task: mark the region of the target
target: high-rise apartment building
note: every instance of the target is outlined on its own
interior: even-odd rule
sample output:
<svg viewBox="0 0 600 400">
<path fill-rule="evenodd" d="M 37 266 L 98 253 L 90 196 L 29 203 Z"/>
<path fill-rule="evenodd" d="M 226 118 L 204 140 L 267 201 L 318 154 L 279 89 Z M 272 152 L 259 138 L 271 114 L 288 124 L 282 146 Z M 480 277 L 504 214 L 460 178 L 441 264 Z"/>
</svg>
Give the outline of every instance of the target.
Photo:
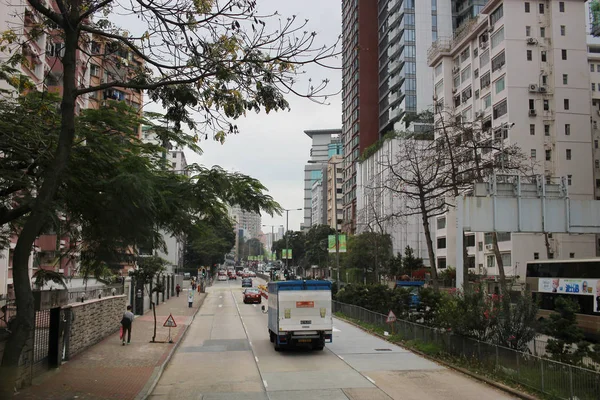
<svg viewBox="0 0 600 400">
<path fill-rule="evenodd" d="M 323 181 L 325 168 L 330 157 L 337 154 L 341 154 L 342 146 L 340 137 L 341 133 L 341 129 L 320 129 L 318 130 L 307 130 L 303 132 L 312 139 L 310 157 L 304 169 L 304 201 L 303 206 L 304 216 L 304 220 L 301 224 L 301 230 L 308 230 L 312 225 L 321 224 L 325 224 L 324 212 L 320 214 L 322 217 L 319 222 L 313 223 L 313 198 L 312 193 L 315 182 L 321 182 L 320 188 L 321 192 L 327 183 Z M 322 203 L 326 198 L 326 192 L 320 196 Z"/>
<path fill-rule="evenodd" d="M 344 148 L 345 165 L 343 190 L 344 216 L 344 230 L 351 232 L 355 231 L 356 196 L 356 164 L 363 150 L 377 141 L 379 137 L 378 106 L 379 99 L 378 82 L 378 2 L 371 0 L 343 0 L 342 6 L 343 64 L 342 98 L 343 102 L 342 129 L 342 141 Z"/>
<path fill-rule="evenodd" d="M 430 108 L 432 84 L 427 61 L 427 49 L 438 36 L 450 36 L 452 29 L 452 13 L 450 0 L 415 1 L 383 0 L 375 1 L 343 1 L 343 118 L 342 139 L 344 146 L 345 168 L 343 192 L 344 214 L 344 231 L 354 232 L 356 228 L 357 163 L 364 150 L 376 142 L 386 133 L 405 128 L 401 123 L 406 113 L 413 114 Z"/>
<path fill-rule="evenodd" d="M 108 82 L 116 80 L 126 80 L 128 75 L 139 68 L 144 65 L 144 61 L 140 57 L 130 50 L 122 47 L 116 42 L 110 41 L 103 37 L 98 37 L 94 35 L 91 42 L 90 49 L 91 56 L 87 70 L 89 74 L 90 84 L 95 86 Z M 120 88 L 110 88 L 102 91 L 89 93 L 88 97 L 90 102 L 89 107 L 97 109 L 107 100 L 125 101 L 128 105 L 137 110 L 141 110 L 143 96 L 142 91 L 138 89 Z"/>
<path fill-rule="evenodd" d="M 327 193 L 326 198 L 326 224 L 339 231 L 342 229 L 343 213 L 343 203 L 342 199 L 343 195 L 343 174 L 344 170 L 343 165 L 343 155 L 335 155 L 331 156 L 327 164 L 327 184 L 326 189 Z"/>
<path fill-rule="evenodd" d="M 472 19 L 477 18 L 483 8 L 488 1 L 489 0 L 452 0 L 452 5 L 453 27 L 455 31 L 459 30 L 465 23 Z"/>
<path fill-rule="evenodd" d="M 429 61 L 434 70 L 433 76 L 437 106 L 443 109 L 443 113 L 436 114 L 436 125 L 443 118 L 459 118 L 466 122 L 476 122 L 482 141 L 496 144 L 482 150 L 481 158 L 493 156 L 499 146 L 517 145 L 530 159 L 530 167 L 534 173 L 546 176 L 546 180 L 555 183 L 564 176 L 570 199 L 589 199 L 594 197 L 593 178 L 594 164 L 590 106 L 590 67 L 586 42 L 585 5 L 579 1 L 526 2 L 519 0 L 488 0 L 477 20 L 468 24 L 452 39 L 440 39 L 430 50 Z M 521 234 L 499 233 L 499 246 L 507 274 L 525 276 L 525 262 L 535 259 L 556 258 L 584 258 L 596 255 L 593 235 L 550 234 L 548 247 L 543 234 Z M 498 273 L 489 233 L 471 233 L 466 238 L 470 261 L 478 271 L 494 275 Z M 450 213 L 437 219 L 437 268 L 454 265 L 455 221 Z"/>
</svg>

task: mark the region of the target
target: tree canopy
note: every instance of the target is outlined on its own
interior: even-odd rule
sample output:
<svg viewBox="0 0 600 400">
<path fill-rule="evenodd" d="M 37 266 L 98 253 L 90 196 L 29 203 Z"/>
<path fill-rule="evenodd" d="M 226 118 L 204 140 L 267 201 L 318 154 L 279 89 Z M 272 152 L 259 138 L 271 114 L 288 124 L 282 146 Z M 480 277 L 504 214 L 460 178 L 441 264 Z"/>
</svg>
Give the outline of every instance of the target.
<svg viewBox="0 0 600 400">
<path fill-rule="evenodd" d="M 81 175 L 74 165 L 89 154 L 87 134 L 78 115 L 78 98 L 110 89 L 130 89 L 144 92 L 165 110 L 162 126 L 171 127 L 176 141 L 191 143 L 210 136 L 223 143 L 227 134 L 238 133 L 236 119 L 251 111 L 274 111 L 288 109 L 287 94 L 301 95 L 315 99 L 325 95 L 326 81 L 310 83 L 306 92 L 298 90 L 297 78 L 307 64 L 323 65 L 338 53 L 337 43 L 325 47 L 315 44 L 316 34 L 307 30 L 307 21 L 259 14 L 256 0 L 166 0 L 146 1 L 96 0 L 53 1 L 27 0 L 27 11 L 34 21 L 23 30 L 4 32 L 0 37 L 0 51 L 10 51 L 11 56 L 0 68 L 0 78 L 8 81 L 19 91 L 34 88 L 20 71 L 20 67 L 31 67 L 36 58 L 27 49 L 43 35 L 56 51 L 51 55 L 61 67 L 61 73 L 45 72 L 44 83 L 61 93 L 60 106 L 20 108 L 15 115 L 9 115 L 0 135 L 11 135 L 18 121 L 34 120 L 36 124 L 28 124 L 39 136 L 34 154 L 40 158 L 17 159 L 20 151 L 31 152 L 15 134 L 2 150 L 11 153 L 13 176 L 4 187 L 0 220 L 2 226 L 19 232 L 13 255 L 13 277 L 18 311 L 13 332 L 6 347 L 0 369 L 0 398 L 12 394 L 22 349 L 34 323 L 33 299 L 28 271 L 28 262 L 34 241 L 61 208 L 74 214 L 68 221 L 82 223 L 81 240 L 86 239 L 86 251 L 96 256 L 86 258 L 91 269 L 100 268 L 97 256 L 108 257 L 113 249 L 135 244 L 136 240 L 156 244 L 161 242 L 155 226 L 162 226 L 170 232 L 200 220 L 213 221 L 223 217 L 225 204 L 234 202 L 251 211 L 276 211 L 278 206 L 264 193 L 261 183 L 241 174 L 230 174 L 219 168 L 192 167 L 191 180 L 154 170 L 157 155 L 147 155 L 142 148 L 135 149 L 139 155 L 104 153 L 131 139 L 121 136 L 129 132 L 122 128 L 103 130 L 108 138 L 90 138 L 89 146 L 97 146 L 98 157 L 87 169 L 92 175 Z M 146 28 L 144 32 L 130 32 L 114 23 L 115 15 L 138 20 Z M 103 66 L 106 79 L 95 82 L 82 79 L 92 63 Z M 85 190 L 76 198 L 67 196 L 69 188 Z M 124 205 L 131 213 L 127 219 L 118 219 Z M 105 121 L 97 118 L 96 133 L 106 128 Z M 110 221 L 122 223 L 123 234 L 112 227 Z M 118 234 L 99 241 L 89 240 L 112 233 Z M 24 188 L 13 185 L 19 182 L 31 186 Z"/>
</svg>

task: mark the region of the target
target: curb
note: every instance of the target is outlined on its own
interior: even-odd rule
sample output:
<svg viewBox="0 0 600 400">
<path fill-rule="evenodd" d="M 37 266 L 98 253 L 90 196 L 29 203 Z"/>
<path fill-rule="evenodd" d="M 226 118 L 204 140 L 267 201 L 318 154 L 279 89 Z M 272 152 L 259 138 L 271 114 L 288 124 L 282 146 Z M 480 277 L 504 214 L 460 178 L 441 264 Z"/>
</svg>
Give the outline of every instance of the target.
<svg viewBox="0 0 600 400">
<path fill-rule="evenodd" d="M 169 363 L 175 352 L 184 339 L 190 326 L 191 326 L 194 321 L 196 316 L 200 310 L 208 294 L 202 298 L 202 299 L 197 309 L 194 313 L 190 322 L 185 328 L 179 339 L 175 344 L 157 371 L 153 372 L 153 373 L 149 380 L 135 398 L 135 400 L 146 400 L 155 388 L 162 375 L 167 364 Z M 148 386 L 149 382 L 151 384 Z"/>
<path fill-rule="evenodd" d="M 372 335 L 417 354 L 433 362 L 437 363 L 475 379 L 483 382 L 498 389 L 525 400 L 539 400 L 539 398 L 529 394 L 520 391 L 511 387 L 495 381 L 481 375 L 472 372 L 468 370 L 450 363 L 430 356 L 418 350 L 403 346 L 396 342 L 390 341 L 387 337 L 368 330 L 352 321 L 343 318 L 335 317 L 360 329 Z"/>
</svg>

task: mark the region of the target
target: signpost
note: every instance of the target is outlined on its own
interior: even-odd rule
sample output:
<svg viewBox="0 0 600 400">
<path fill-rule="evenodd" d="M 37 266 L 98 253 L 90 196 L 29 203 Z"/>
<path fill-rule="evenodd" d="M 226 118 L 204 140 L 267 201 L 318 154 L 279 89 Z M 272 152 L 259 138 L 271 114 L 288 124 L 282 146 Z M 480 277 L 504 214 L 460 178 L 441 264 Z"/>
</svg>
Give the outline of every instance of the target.
<svg viewBox="0 0 600 400">
<path fill-rule="evenodd" d="M 392 335 L 394 335 L 394 323 L 397 319 L 395 315 L 392 310 L 390 310 L 387 317 L 386 322 L 386 323 L 391 324 Z"/>
<path fill-rule="evenodd" d="M 177 327 L 177 325 L 171 313 L 163 325 L 163 327 L 168 327 L 169 329 L 168 343 L 173 343 L 170 332 L 171 327 Z"/>
</svg>

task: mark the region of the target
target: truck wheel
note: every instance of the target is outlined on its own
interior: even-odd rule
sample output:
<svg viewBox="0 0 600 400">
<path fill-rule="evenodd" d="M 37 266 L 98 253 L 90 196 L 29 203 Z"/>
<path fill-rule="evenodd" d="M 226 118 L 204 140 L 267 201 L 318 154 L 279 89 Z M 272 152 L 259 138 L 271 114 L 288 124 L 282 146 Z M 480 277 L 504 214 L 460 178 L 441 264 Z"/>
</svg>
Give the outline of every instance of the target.
<svg viewBox="0 0 600 400">
<path fill-rule="evenodd" d="M 281 346 L 278 344 L 276 340 L 275 339 L 275 343 L 274 347 L 275 351 L 279 352 L 281 350 Z"/>
</svg>

